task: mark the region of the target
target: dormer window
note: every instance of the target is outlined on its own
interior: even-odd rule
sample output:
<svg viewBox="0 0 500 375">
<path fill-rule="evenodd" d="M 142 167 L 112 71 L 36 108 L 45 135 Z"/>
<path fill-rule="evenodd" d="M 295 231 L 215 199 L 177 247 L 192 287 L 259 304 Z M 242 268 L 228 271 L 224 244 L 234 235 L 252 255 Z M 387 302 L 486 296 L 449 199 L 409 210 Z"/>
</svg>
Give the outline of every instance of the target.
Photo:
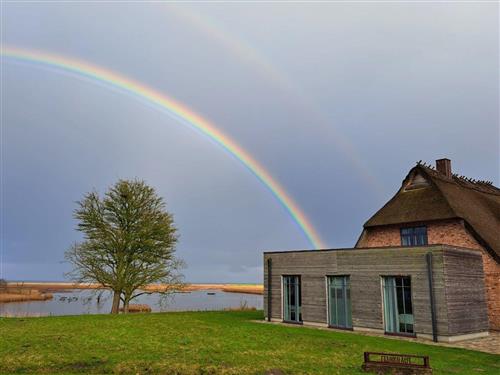
<svg viewBox="0 0 500 375">
<path fill-rule="evenodd" d="M 400 232 L 401 234 L 401 246 L 420 246 L 428 244 L 427 231 L 426 226 L 421 226 L 417 227 L 409 227 L 401 228 Z"/>
<path fill-rule="evenodd" d="M 419 173 L 416 173 L 415 175 L 411 177 L 410 181 L 407 184 L 404 189 L 406 191 L 418 189 L 428 187 L 429 183 L 426 178 Z"/>
</svg>

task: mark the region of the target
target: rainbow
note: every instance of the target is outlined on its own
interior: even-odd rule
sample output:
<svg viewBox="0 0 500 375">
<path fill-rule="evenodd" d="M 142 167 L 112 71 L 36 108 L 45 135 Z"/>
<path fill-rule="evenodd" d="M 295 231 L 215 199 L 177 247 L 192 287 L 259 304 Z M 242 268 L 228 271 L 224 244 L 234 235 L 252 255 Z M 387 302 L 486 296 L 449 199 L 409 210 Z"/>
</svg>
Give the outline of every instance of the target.
<svg viewBox="0 0 500 375">
<path fill-rule="evenodd" d="M 325 248 L 323 242 L 311 223 L 299 207 L 280 184 L 275 180 L 265 168 L 237 143 L 218 129 L 208 121 L 184 105 L 156 90 L 134 80 L 117 73 L 81 60 L 37 50 L 29 50 L 3 45 L 1 55 L 16 61 L 39 64 L 67 72 L 105 84 L 161 108 L 183 124 L 203 134 L 220 146 L 240 162 L 268 189 L 291 216 L 294 221 L 314 248 Z"/>
<path fill-rule="evenodd" d="M 339 130 L 333 121 L 329 117 L 325 117 L 325 113 L 310 96 L 305 94 L 306 90 L 302 88 L 287 74 L 285 70 L 280 68 L 267 56 L 244 39 L 238 37 L 236 33 L 227 31 L 214 19 L 185 3 L 173 2 L 164 5 L 169 13 L 174 12 L 175 15 L 203 33 L 203 37 L 209 37 L 225 48 L 242 62 L 255 69 L 266 78 L 266 82 L 271 82 L 278 88 L 285 92 L 293 101 L 295 106 L 308 113 L 310 123 L 314 124 L 316 132 L 320 134 L 321 138 L 326 140 L 335 146 L 336 151 L 343 153 L 360 175 L 373 189 L 376 193 L 383 194 L 384 189 L 378 178 L 374 176 L 353 145 Z"/>
</svg>

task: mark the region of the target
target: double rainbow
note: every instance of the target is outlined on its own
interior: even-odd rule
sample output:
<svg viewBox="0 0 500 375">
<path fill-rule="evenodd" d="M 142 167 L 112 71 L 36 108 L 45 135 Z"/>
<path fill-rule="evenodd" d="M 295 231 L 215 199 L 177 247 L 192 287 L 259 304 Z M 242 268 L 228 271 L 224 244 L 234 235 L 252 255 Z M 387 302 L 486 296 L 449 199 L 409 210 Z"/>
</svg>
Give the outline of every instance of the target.
<svg viewBox="0 0 500 375">
<path fill-rule="evenodd" d="M 162 93 L 134 80 L 99 66 L 94 65 L 84 61 L 43 51 L 29 50 L 4 45 L 1 52 L 3 56 L 16 61 L 39 64 L 67 72 L 99 82 L 127 93 L 167 111 L 174 118 L 211 139 L 239 161 L 270 191 L 289 214 L 301 230 L 313 248 L 324 248 L 320 237 L 306 216 L 281 185 L 271 176 L 269 172 L 246 151 L 233 140 L 218 129 L 208 121 L 187 107 Z"/>
</svg>

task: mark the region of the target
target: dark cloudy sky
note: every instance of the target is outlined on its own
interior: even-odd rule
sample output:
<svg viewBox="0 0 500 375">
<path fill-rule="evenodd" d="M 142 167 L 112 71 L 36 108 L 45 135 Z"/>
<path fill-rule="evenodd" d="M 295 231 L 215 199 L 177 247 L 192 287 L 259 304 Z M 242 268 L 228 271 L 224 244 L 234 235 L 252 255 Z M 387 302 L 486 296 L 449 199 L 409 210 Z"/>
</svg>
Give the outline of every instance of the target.
<svg viewBox="0 0 500 375">
<path fill-rule="evenodd" d="M 40 50 L 88 61 L 127 76 L 173 97 L 206 118 L 246 149 L 278 180 L 301 207 L 329 247 L 352 247 L 365 221 L 394 194 L 409 169 L 420 159 L 430 162 L 442 157 L 451 158 L 456 173 L 499 182 L 499 9 L 496 3 L 242 3 L 108 3 L 2 2 L 2 44 Z M 144 178 L 164 197 L 180 228 L 179 256 L 187 261 L 186 280 L 193 282 L 261 282 L 263 249 L 291 249 L 311 247 L 288 214 L 253 175 L 218 146 L 155 108 L 106 86 L 33 64 L 21 64 L 4 57 L 2 61 L 2 232 L 3 276 L 9 279 L 61 280 L 68 266 L 61 263 L 65 249 L 80 238 L 71 215 L 77 199 L 94 188 L 101 192 L 119 178 Z"/>
</svg>

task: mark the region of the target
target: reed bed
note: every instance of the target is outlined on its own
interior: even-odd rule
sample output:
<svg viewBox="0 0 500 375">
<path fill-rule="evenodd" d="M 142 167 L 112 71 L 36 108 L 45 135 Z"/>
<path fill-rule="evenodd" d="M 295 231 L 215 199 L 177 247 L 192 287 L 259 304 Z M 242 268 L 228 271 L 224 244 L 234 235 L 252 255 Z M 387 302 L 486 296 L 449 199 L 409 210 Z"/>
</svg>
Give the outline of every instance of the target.
<svg viewBox="0 0 500 375">
<path fill-rule="evenodd" d="M 241 305 L 238 307 L 233 307 L 225 308 L 224 311 L 256 311 L 256 309 L 255 307 L 251 307 L 249 306 L 247 301 L 245 301 L 239 304 Z"/>
<path fill-rule="evenodd" d="M 227 292 L 236 293 L 240 293 L 253 294 L 262 295 L 263 293 L 263 285 L 248 285 L 231 284 L 223 286 L 222 291 Z"/>
<path fill-rule="evenodd" d="M 152 309 L 149 305 L 145 304 L 130 304 L 129 307 L 129 313 L 149 313 L 153 310 Z M 123 312 L 124 308 L 120 308 L 120 312 Z"/>
<path fill-rule="evenodd" d="M 62 290 L 79 289 L 105 289 L 102 285 L 94 283 L 85 284 L 81 283 L 61 282 L 18 282 L 14 283 L 10 282 L 7 287 L 10 289 L 15 288 L 21 294 L 25 293 L 25 291 L 29 291 L 28 294 L 35 290 L 43 292 L 57 292 Z M 187 292 L 203 290 L 216 290 L 231 293 L 241 293 L 263 295 L 263 284 L 185 284 L 180 290 L 176 289 L 175 292 Z M 157 284 L 153 284 L 145 287 L 144 290 L 152 292 L 164 292 L 172 289 L 171 285 Z"/>
<path fill-rule="evenodd" d="M 22 293 L 18 293 L 9 291 L 4 291 L 0 292 L 0 303 L 18 302 L 35 301 L 43 301 L 48 300 L 53 298 L 53 293 L 42 293 L 36 290 L 32 290 L 28 294 L 26 290 Z"/>
<path fill-rule="evenodd" d="M 8 282 L 7 285 L 8 289 L 27 290 L 36 290 L 48 292 L 51 291 L 56 291 L 76 289 L 101 289 L 105 288 L 100 284 L 94 283 L 84 283 L 62 282 Z"/>
</svg>

